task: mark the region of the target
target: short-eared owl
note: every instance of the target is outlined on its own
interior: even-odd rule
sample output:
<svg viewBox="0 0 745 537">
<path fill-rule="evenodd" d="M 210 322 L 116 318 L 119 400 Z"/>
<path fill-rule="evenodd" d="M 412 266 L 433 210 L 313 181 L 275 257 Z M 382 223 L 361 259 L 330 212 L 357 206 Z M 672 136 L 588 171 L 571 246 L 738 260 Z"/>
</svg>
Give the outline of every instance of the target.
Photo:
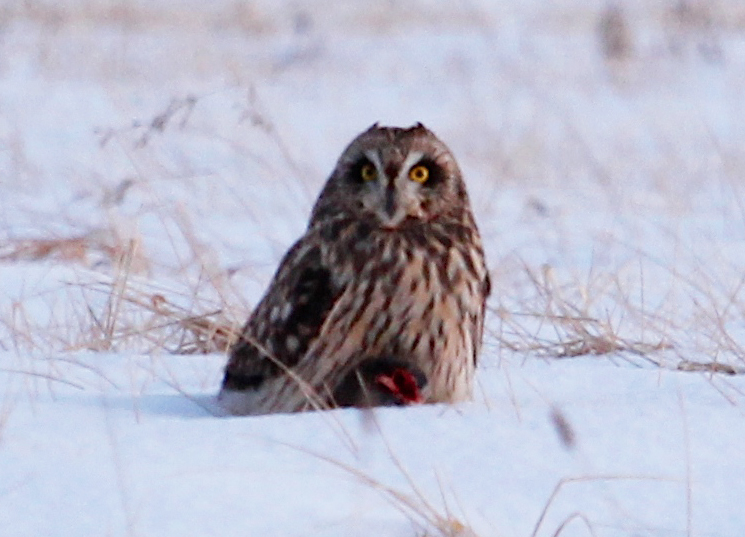
<svg viewBox="0 0 745 537">
<path fill-rule="evenodd" d="M 491 289 L 481 241 L 458 165 L 448 148 L 421 123 L 409 128 L 380 127 L 376 124 L 355 138 L 343 152 L 313 208 L 307 231 L 286 253 L 266 293 L 249 318 L 237 343 L 231 349 L 219 398 L 229 411 L 239 414 L 258 414 L 346 406 L 404 404 L 412 402 L 456 402 L 470 397 L 483 330 L 485 301 Z"/>
</svg>

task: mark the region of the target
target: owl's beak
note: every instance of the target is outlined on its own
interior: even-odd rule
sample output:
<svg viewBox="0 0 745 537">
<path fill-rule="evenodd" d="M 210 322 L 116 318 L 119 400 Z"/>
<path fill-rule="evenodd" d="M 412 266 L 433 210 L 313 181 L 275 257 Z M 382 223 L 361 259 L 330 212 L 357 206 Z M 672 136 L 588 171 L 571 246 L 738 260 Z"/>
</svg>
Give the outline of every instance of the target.
<svg viewBox="0 0 745 537">
<path fill-rule="evenodd" d="M 383 220 L 382 227 L 388 229 L 396 229 L 406 217 L 406 213 L 403 209 L 399 193 L 392 186 L 387 188 L 384 195 L 383 209 L 381 217 Z"/>
<path fill-rule="evenodd" d="M 384 211 L 387 216 L 391 221 L 393 219 L 397 211 L 397 206 L 396 193 L 395 189 L 392 184 L 386 188 L 384 202 Z"/>
</svg>

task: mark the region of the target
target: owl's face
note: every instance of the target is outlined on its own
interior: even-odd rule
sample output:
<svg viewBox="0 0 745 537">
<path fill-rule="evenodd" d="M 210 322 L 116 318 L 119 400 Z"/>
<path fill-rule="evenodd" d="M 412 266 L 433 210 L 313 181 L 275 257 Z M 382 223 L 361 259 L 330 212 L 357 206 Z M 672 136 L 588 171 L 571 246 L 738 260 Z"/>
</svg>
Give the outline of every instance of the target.
<svg viewBox="0 0 745 537">
<path fill-rule="evenodd" d="M 341 213 L 370 217 L 385 229 L 395 229 L 407 224 L 424 221 L 446 214 L 455 214 L 468 203 L 458 166 L 448 148 L 432 133 L 420 124 L 407 129 L 387 127 L 380 127 L 376 124 L 353 140 L 341 156 L 314 209 L 311 221 Z"/>
</svg>

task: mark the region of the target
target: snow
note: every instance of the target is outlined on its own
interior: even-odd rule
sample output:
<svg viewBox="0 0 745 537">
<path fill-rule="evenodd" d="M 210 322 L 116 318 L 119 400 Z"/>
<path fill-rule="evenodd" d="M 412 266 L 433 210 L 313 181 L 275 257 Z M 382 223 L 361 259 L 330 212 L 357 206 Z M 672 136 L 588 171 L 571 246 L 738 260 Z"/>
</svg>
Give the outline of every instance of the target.
<svg viewBox="0 0 745 537">
<path fill-rule="evenodd" d="M 328 2 L 183 3 L 178 10 L 166 2 L 39 2 L 7 7 L 0 36 L 0 535 L 192 536 L 203 535 L 436 536 L 733 536 L 745 533 L 745 465 L 743 283 L 743 85 L 745 66 L 742 7 L 733 0 L 691 4 L 683 17 L 673 2 L 622 2 L 634 44 L 627 59 L 602 58 L 596 24 L 604 5 L 583 2 L 347 3 L 342 9 Z M 495 286 L 474 401 L 466 404 L 239 418 L 224 416 L 214 403 L 225 359 L 224 354 L 169 354 L 179 341 L 167 328 L 147 333 L 158 318 L 109 292 L 125 284 L 145 298 L 196 313 L 220 311 L 240 323 L 263 291 L 283 253 L 302 231 L 315 196 L 346 142 L 375 121 L 403 126 L 421 120 L 451 146 L 463 167 Z M 38 254 L 33 240 L 75 239 L 86 246 Z"/>
<path fill-rule="evenodd" d="M 447 498 L 452 513 L 483 535 L 529 535 L 553 489 L 561 479 L 576 477 L 585 480 L 567 485 L 548 509 L 543 535 L 574 511 L 580 511 L 602 535 L 685 535 L 688 515 L 696 535 L 730 535 L 745 522 L 737 501 L 745 489 L 739 443 L 745 433 L 741 409 L 729 403 L 705 377 L 683 373 L 663 373 L 584 360 L 555 363 L 536 361 L 505 372 L 488 368 L 482 376 L 483 393 L 474 403 L 455 408 L 439 406 L 247 418 L 214 418 L 209 401 L 220 374 L 222 356 L 149 356 L 79 354 L 22 364 L 38 376 L 3 374 L 9 418 L 3 429 L 3 505 L 0 526 L 17 535 L 109 533 L 144 535 L 275 535 L 329 535 L 416 534 L 416 527 L 352 472 L 359 472 L 413 497 L 416 486 L 433 505 Z M 573 448 L 563 445 L 550 416 L 558 408 L 574 431 Z M 715 381 L 720 389 L 737 393 L 743 382 Z M 686 503 L 689 486 L 693 503 Z M 41 508 L 45 516 L 32 515 Z"/>
</svg>

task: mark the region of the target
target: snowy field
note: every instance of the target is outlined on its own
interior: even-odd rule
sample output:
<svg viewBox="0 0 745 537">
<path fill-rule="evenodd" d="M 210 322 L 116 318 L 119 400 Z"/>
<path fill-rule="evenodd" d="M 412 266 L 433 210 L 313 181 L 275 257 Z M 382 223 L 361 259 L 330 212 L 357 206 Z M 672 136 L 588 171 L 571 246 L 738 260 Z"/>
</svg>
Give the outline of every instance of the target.
<svg viewBox="0 0 745 537">
<path fill-rule="evenodd" d="M 745 5 L 736 0 L 595 1 L 346 2 L 185 2 L 11 0 L 0 6 L 0 536 L 125 536 L 648 537 L 735 537 L 745 534 L 745 124 Z M 461 162 L 485 245 L 494 288 L 474 401 L 466 404 L 238 418 L 221 417 L 212 400 L 220 384 L 226 341 L 259 299 L 282 254 L 303 230 L 316 195 L 346 143 L 374 122 L 405 126 L 421 120 L 448 144 Z"/>
</svg>

